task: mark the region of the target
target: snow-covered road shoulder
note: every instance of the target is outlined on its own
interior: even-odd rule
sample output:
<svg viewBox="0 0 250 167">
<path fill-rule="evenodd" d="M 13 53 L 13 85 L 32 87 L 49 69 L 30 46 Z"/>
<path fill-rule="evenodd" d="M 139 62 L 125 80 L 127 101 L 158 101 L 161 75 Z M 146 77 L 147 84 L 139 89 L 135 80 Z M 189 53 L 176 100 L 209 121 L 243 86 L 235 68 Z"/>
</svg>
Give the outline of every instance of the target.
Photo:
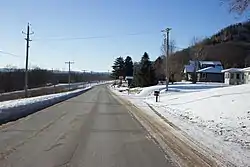
<svg viewBox="0 0 250 167">
<path fill-rule="evenodd" d="M 87 88 L 80 89 L 73 91 L 48 95 L 22 99 L 0 102 L 0 125 L 6 123 L 10 121 L 13 121 L 45 108 L 68 99 L 79 95 L 92 88 L 93 87 L 85 87 Z"/>
<path fill-rule="evenodd" d="M 139 108 L 148 113 L 157 113 L 161 119 L 165 119 L 172 124 L 180 129 L 183 133 L 186 136 L 199 145 L 208 149 L 237 166 L 245 167 L 246 166 L 250 166 L 250 105 L 249 101 L 250 97 L 250 84 L 234 86 L 228 86 L 212 84 L 208 83 L 207 85 L 201 84 L 194 85 L 185 83 L 181 84 L 171 85 L 169 91 L 165 93 L 164 86 L 159 85 L 145 88 L 136 88 L 140 92 L 135 94 L 128 94 L 126 91 L 122 92 L 117 91 L 115 88 L 111 88 L 113 92 L 129 101 Z M 155 102 L 155 98 L 153 95 L 153 90 L 161 90 L 160 98 L 160 102 Z"/>
</svg>

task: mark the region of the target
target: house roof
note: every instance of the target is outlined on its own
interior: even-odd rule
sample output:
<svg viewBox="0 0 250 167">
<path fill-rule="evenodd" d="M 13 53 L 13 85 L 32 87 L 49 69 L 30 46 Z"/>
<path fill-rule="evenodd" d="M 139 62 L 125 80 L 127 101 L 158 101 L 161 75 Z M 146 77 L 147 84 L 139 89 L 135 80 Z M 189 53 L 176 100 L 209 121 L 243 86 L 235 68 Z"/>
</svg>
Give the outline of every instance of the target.
<svg viewBox="0 0 250 167">
<path fill-rule="evenodd" d="M 197 72 L 208 73 L 222 73 L 223 68 L 221 67 L 223 66 L 216 66 L 214 67 L 209 67 L 198 70 Z"/>
<path fill-rule="evenodd" d="M 205 64 L 210 65 L 221 65 L 223 64 L 219 61 L 199 61 L 200 64 L 203 65 Z M 190 60 L 189 63 L 193 65 L 195 64 L 195 61 Z"/>
<path fill-rule="evenodd" d="M 132 79 L 133 79 L 133 76 L 127 76 L 126 75 L 125 80 Z"/>
<path fill-rule="evenodd" d="M 225 72 L 232 72 L 230 73 L 238 72 L 242 72 L 242 69 L 238 68 L 228 68 L 230 69 L 226 69 L 222 70 L 223 74 Z"/>
<path fill-rule="evenodd" d="M 250 72 L 250 67 L 246 67 L 248 68 L 243 68 L 242 71 Z"/>
<path fill-rule="evenodd" d="M 195 67 L 194 65 L 185 65 L 184 68 L 184 73 L 193 72 Z"/>
<path fill-rule="evenodd" d="M 199 61 L 201 65 L 202 64 L 213 65 L 222 65 L 220 61 Z"/>
</svg>

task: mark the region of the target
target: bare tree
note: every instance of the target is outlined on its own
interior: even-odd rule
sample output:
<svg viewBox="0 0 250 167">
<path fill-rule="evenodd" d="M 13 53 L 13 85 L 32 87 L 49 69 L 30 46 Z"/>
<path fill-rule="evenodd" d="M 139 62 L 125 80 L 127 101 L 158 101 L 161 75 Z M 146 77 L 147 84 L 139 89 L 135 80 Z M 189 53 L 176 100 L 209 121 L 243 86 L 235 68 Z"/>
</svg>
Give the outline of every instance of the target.
<svg viewBox="0 0 250 167">
<path fill-rule="evenodd" d="M 249 9 L 250 1 L 250 0 L 222 0 L 222 2 L 226 2 L 229 3 L 229 8 L 230 12 L 235 12 L 241 15 L 242 14 L 248 10 Z"/>
<path fill-rule="evenodd" d="M 173 75 L 171 71 L 170 70 L 170 66 L 172 66 L 169 61 L 165 62 L 167 61 L 164 61 L 164 66 L 165 68 L 166 66 L 166 62 L 167 64 L 167 69 L 168 67 L 167 71 L 167 75 L 166 73 L 166 69 L 164 68 L 164 72 L 167 76 L 167 78 L 169 78 L 172 82 L 173 78 Z M 176 44 L 175 40 L 171 39 L 169 43 L 169 56 L 168 58 L 175 53 L 177 46 L 176 48 Z M 161 50 L 163 55 L 167 55 L 167 45 L 164 45 L 164 42 L 161 47 Z M 165 58 L 166 60 L 166 57 Z"/>
<path fill-rule="evenodd" d="M 192 82 L 195 83 L 197 82 L 197 73 L 196 73 L 198 69 L 199 65 L 199 61 L 205 58 L 204 45 L 202 42 L 203 41 L 202 38 L 194 37 L 193 38 L 191 41 L 190 48 L 191 46 L 190 55 L 192 61 L 193 59 L 194 63 L 194 67 L 192 75 Z"/>
<path fill-rule="evenodd" d="M 248 55 L 245 59 L 245 67 L 249 67 L 250 65 L 250 55 Z"/>
<path fill-rule="evenodd" d="M 17 69 L 17 67 L 13 65 L 9 64 L 5 66 L 5 69 L 8 71 L 13 71 Z"/>
<path fill-rule="evenodd" d="M 170 39 L 169 46 L 169 52 L 170 56 L 175 52 L 177 47 L 176 46 L 176 41 L 172 39 L 171 41 Z M 166 55 L 165 51 L 168 50 L 166 48 L 168 47 L 164 45 L 164 42 L 161 47 L 161 49 L 162 55 Z"/>
</svg>

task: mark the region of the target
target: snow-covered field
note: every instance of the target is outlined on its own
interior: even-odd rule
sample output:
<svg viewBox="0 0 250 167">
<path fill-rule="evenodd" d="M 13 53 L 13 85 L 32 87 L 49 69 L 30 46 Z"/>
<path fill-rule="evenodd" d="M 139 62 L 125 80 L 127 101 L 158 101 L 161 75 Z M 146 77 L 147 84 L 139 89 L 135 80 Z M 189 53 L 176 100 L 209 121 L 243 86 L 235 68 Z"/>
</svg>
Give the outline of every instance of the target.
<svg viewBox="0 0 250 167">
<path fill-rule="evenodd" d="M 169 93 L 164 91 L 165 86 L 161 85 L 145 88 L 137 88 L 137 93 L 128 95 L 128 93 L 115 91 L 116 93 L 129 100 L 133 103 L 147 112 L 150 112 L 149 106 L 151 108 L 151 112 L 156 112 L 180 128 L 184 133 L 218 154 L 226 158 L 238 166 L 250 166 L 250 105 L 249 101 L 250 97 L 250 84 L 244 85 L 226 87 L 222 84 L 210 83 L 200 83 L 196 84 L 184 83 L 178 83 L 169 86 Z M 160 101 L 156 103 L 153 95 L 152 94 L 154 90 L 161 90 Z"/>
</svg>

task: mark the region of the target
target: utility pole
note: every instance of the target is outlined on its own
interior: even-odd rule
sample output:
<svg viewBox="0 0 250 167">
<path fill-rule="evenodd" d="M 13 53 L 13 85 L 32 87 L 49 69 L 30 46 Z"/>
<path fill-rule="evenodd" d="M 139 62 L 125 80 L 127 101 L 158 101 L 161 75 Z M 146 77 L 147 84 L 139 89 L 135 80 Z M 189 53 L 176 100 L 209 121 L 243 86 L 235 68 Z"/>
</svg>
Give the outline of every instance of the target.
<svg viewBox="0 0 250 167">
<path fill-rule="evenodd" d="M 169 51 L 169 33 L 171 29 L 172 28 L 167 28 L 161 31 L 162 33 L 163 31 L 164 41 L 164 49 L 166 60 L 166 91 L 168 91 L 169 77 L 169 69 L 168 65 Z"/>
<path fill-rule="evenodd" d="M 25 69 L 25 87 L 24 85 L 25 96 L 27 99 L 28 95 L 28 66 L 29 50 L 29 46 L 30 48 L 29 43 L 31 41 L 30 39 L 30 35 L 34 34 L 34 32 L 30 32 L 30 25 L 28 22 L 27 29 L 27 33 L 26 33 L 22 31 L 22 33 L 26 35 L 26 39 L 25 37 L 26 43 L 26 54 Z"/>
<path fill-rule="evenodd" d="M 70 77 L 71 68 L 71 64 L 74 64 L 74 62 L 68 61 L 69 62 L 65 62 L 65 64 L 68 64 L 68 85 L 70 91 L 71 78 Z"/>
<path fill-rule="evenodd" d="M 52 79 L 53 89 L 53 93 L 56 93 L 56 82 L 54 73 L 54 69 L 52 67 Z"/>
<path fill-rule="evenodd" d="M 83 89 L 84 87 L 85 81 L 84 83 L 85 72 L 88 70 L 82 70 L 83 72 Z"/>
</svg>

